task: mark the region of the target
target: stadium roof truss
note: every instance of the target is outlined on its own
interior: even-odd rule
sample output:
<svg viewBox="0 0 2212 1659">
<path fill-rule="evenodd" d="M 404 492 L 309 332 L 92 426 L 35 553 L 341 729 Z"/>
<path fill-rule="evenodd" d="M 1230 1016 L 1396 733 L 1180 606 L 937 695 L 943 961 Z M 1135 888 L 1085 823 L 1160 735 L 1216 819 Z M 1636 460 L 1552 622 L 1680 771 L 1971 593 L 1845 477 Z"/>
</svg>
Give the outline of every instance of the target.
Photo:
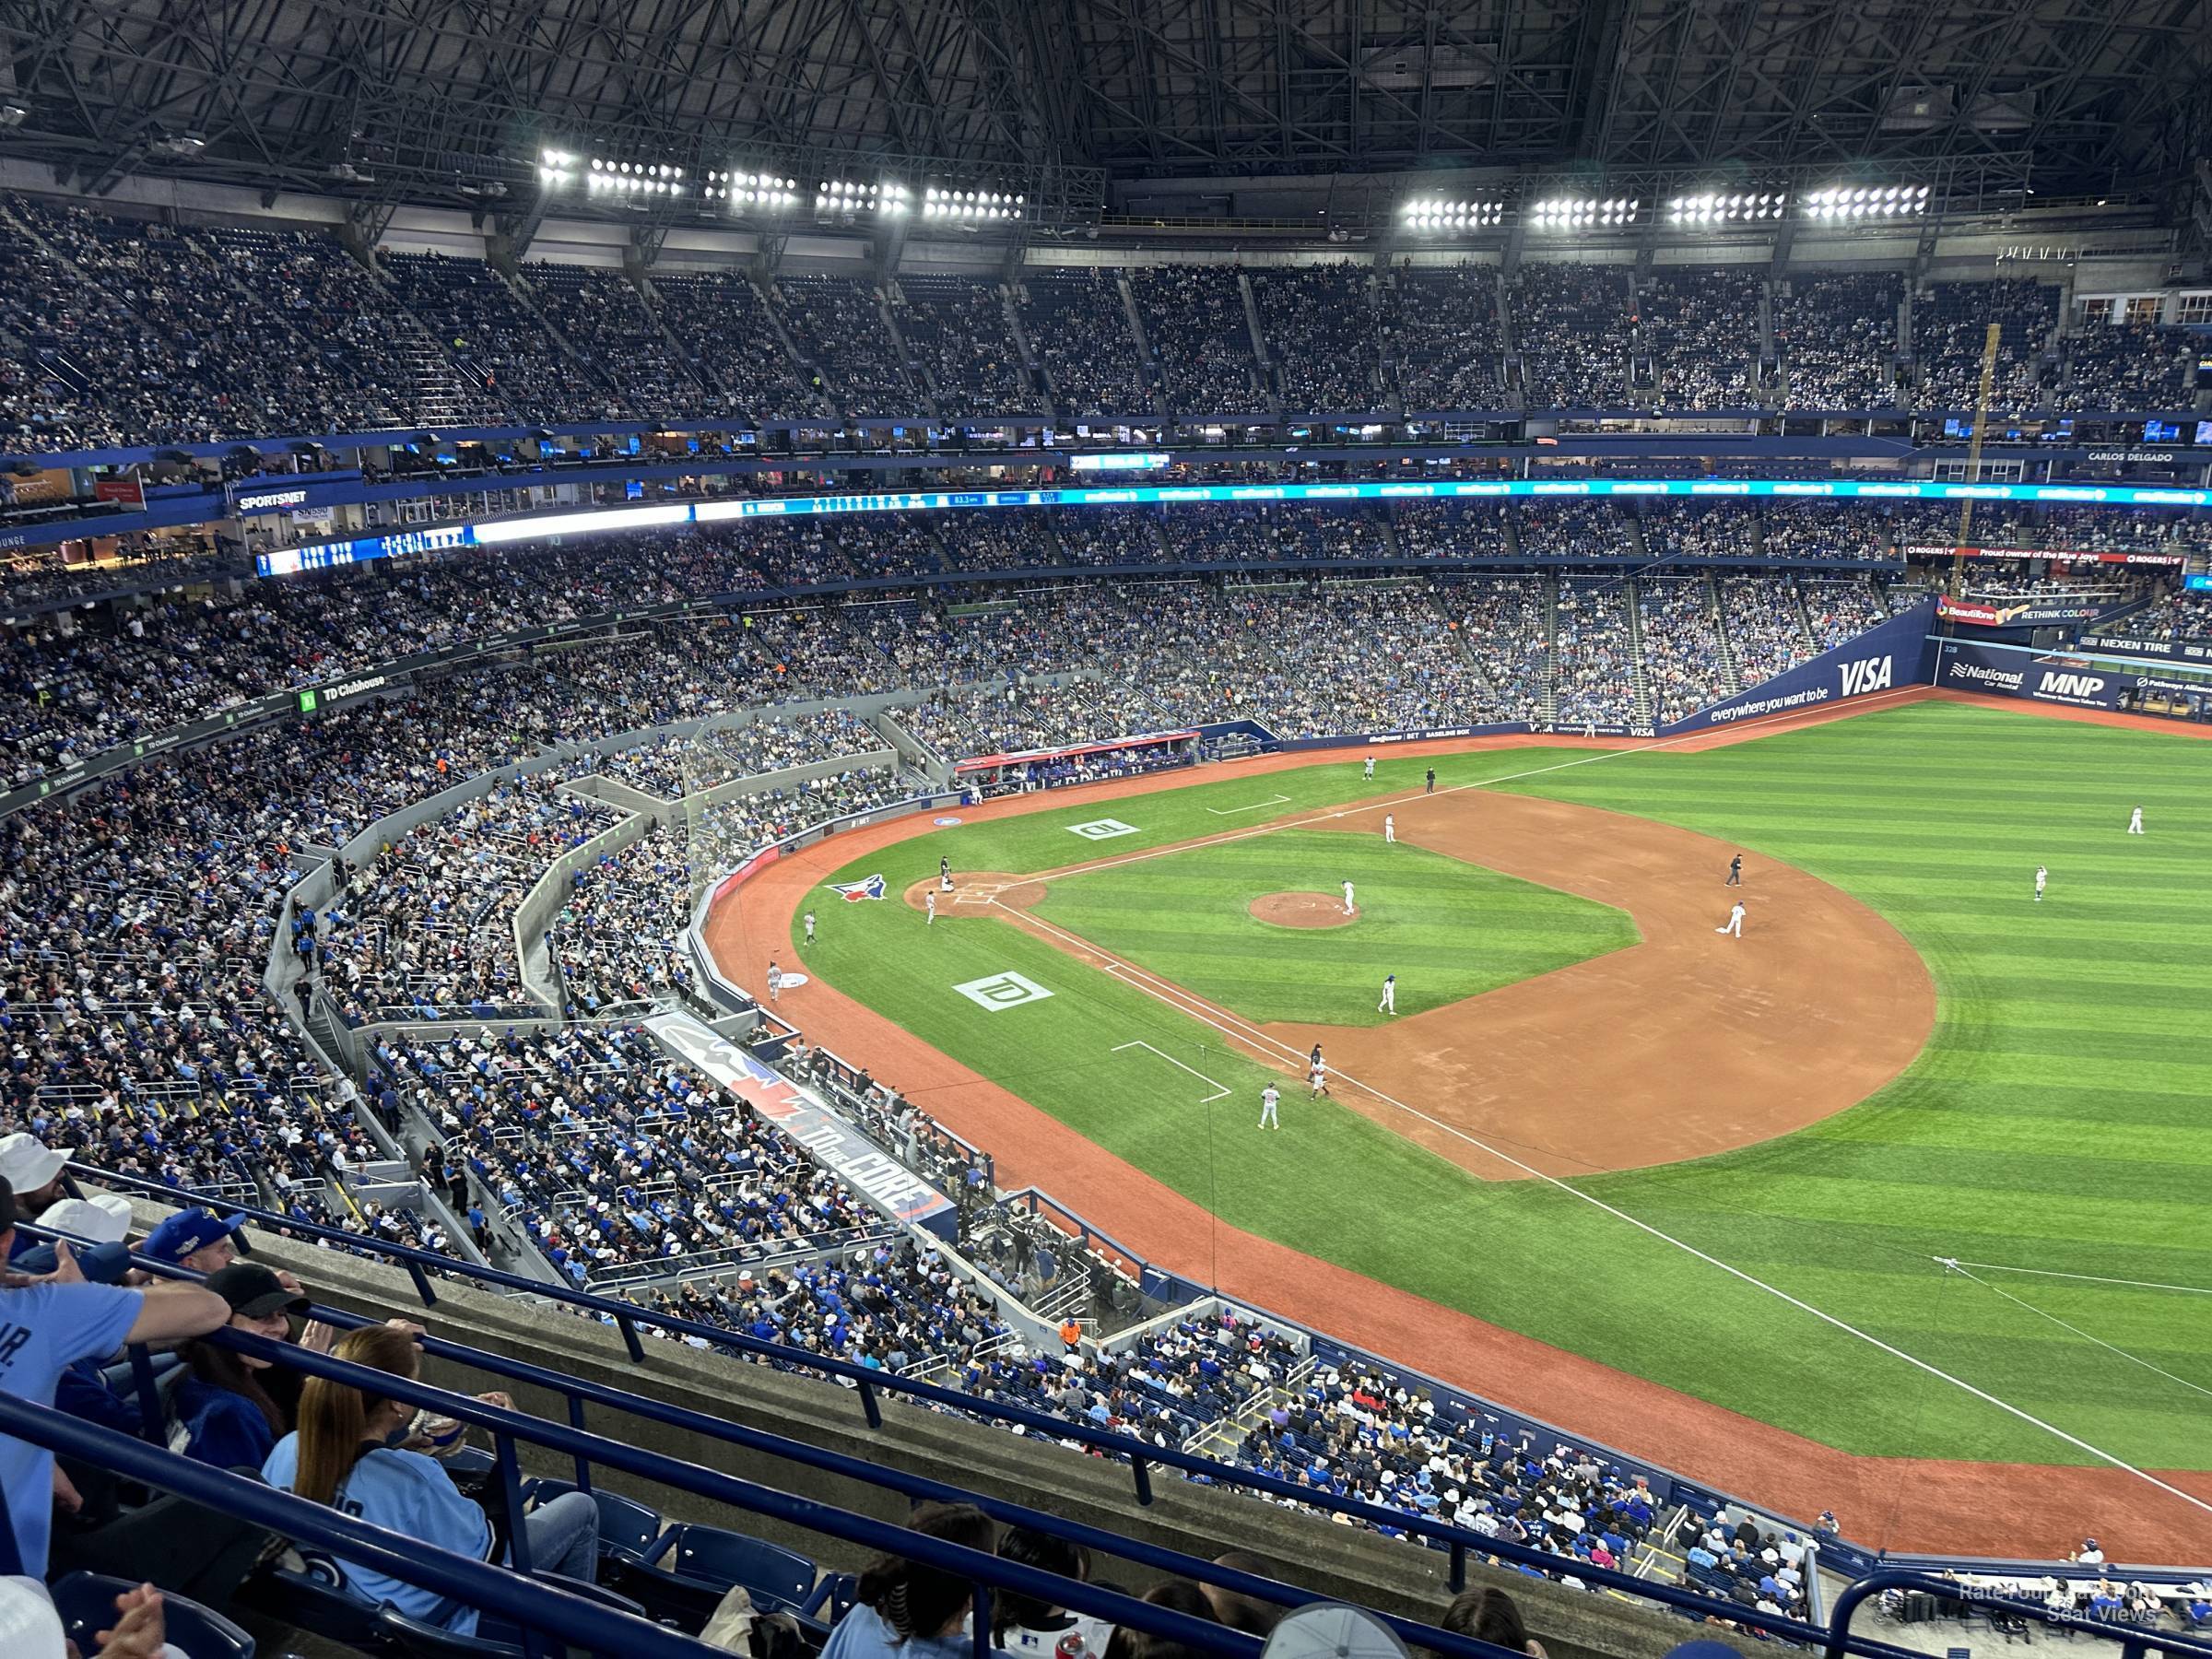
<svg viewBox="0 0 2212 1659">
<path fill-rule="evenodd" d="M 514 204 L 536 190 L 543 147 L 708 169 L 758 167 L 796 175 L 805 193 L 832 175 L 1022 192 L 1040 220 L 1074 221 L 1101 210 L 1113 185 L 1147 179 L 1571 166 L 1599 181 L 1631 172 L 1994 166 L 2049 195 L 2091 195 L 2173 183 L 2206 147 L 2209 0 L 0 0 L 0 149 L 47 160 L 95 189 L 134 171 L 408 200 Z"/>
</svg>

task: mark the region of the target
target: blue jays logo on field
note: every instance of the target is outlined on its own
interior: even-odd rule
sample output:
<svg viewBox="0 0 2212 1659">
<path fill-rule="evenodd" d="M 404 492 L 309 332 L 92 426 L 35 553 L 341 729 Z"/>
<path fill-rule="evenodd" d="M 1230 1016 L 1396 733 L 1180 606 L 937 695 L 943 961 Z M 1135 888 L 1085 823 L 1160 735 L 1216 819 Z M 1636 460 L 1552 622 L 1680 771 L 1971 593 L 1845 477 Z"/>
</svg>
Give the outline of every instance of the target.
<svg viewBox="0 0 2212 1659">
<path fill-rule="evenodd" d="M 885 894 L 885 880 L 881 874 L 873 874 L 857 882 L 825 884 L 832 890 L 837 892 L 848 902 L 865 900 L 881 900 Z"/>
</svg>

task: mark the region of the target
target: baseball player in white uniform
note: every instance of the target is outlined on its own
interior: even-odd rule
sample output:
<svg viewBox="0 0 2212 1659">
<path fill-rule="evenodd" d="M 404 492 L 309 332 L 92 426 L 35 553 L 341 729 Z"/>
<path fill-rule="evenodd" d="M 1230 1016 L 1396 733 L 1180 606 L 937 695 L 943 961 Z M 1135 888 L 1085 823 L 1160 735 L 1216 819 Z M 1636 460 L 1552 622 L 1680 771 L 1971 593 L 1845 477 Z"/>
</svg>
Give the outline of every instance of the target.
<svg viewBox="0 0 2212 1659">
<path fill-rule="evenodd" d="M 1317 1061 L 1311 1064 L 1309 1070 L 1310 1098 L 1316 1098 L 1328 1094 L 1325 1066 Z"/>
<path fill-rule="evenodd" d="M 1734 935 L 1740 938 L 1742 935 L 1742 926 L 1745 914 L 1745 905 L 1739 900 L 1733 904 L 1726 923 L 1715 930 L 1718 934 Z"/>
<path fill-rule="evenodd" d="M 782 970 L 772 959 L 767 969 L 766 982 L 771 1004 L 777 1001 L 782 981 Z"/>
<path fill-rule="evenodd" d="M 925 910 L 926 913 L 925 925 L 933 925 L 937 909 L 937 896 L 934 890 L 925 893 Z"/>
<path fill-rule="evenodd" d="M 2145 833 L 2143 823 L 2143 810 L 2139 806 L 2133 808 L 2127 829 L 2127 833 L 2137 835 Z"/>
<path fill-rule="evenodd" d="M 2039 903 L 2042 900 L 2047 881 L 2047 868 L 2040 865 L 2036 868 L 2034 878 L 2034 900 Z"/>
<path fill-rule="evenodd" d="M 1363 775 L 1364 781 L 1372 781 L 1374 777 L 1375 760 L 1371 755 L 1365 759 Z"/>
<path fill-rule="evenodd" d="M 1279 1091 L 1271 1081 L 1261 1092 L 1262 1114 L 1258 1126 L 1263 1129 L 1274 1128 L 1280 1130 L 1277 1119 L 1277 1106 L 1279 1100 Z"/>
<path fill-rule="evenodd" d="M 1384 837 L 1386 843 L 1394 843 L 1394 815 L 1386 814 L 1384 824 Z"/>
<path fill-rule="evenodd" d="M 1353 881 L 1346 880 L 1343 884 L 1344 907 L 1343 913 L 1348 916 L 1356 912 Z"/>
<path fill-rule="evenodd" d="M 1394 993 L 1395 980 L 1394 973 L 1387 974 L 1382 988 L 1382 998 L 1378 1005 L 1378 1012 L 1385 1012 L 1394 1015 Z"/>
<path fill-rule="evenodd" d="M 804 923 L 805 941 L 809 944 L 813 943 L 815 938 L 816 920 L 815 914 L 811 910 L 804 914 Z"/>
</svg>

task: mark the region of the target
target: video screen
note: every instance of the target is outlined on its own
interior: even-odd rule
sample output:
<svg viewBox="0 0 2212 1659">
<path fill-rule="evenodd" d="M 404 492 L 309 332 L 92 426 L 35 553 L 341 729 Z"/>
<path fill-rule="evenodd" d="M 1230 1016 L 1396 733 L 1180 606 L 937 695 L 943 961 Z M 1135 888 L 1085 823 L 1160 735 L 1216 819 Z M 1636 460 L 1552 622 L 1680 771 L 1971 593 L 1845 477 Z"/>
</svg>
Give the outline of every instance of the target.
<svg viewBox="0 0 2212 1659">
<path fill-rule="evenodd" d="M 2159 421 L 2145 421 L 2143 428 L 2143 441 L 2149 443 L 2172 442 L 2179 441 L 2180 429 L 2178 423 Z"/>
</svg>

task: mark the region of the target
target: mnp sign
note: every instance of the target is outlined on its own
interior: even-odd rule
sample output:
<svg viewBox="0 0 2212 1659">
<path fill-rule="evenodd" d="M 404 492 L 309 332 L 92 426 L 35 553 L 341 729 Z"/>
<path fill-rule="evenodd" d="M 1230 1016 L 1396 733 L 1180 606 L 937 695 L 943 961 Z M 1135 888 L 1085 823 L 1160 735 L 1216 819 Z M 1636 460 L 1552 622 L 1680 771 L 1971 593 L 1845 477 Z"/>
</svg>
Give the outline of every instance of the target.
<svg viewBox="0 0 2212 1659">
<path fill-rule="evenodd" d="M 1936 684 L 1951 688 L 2091 709 L 2117 709 L 2123 694 L 2136 689 L 2142 677 L 2104 661 L 2067 653 L 2040 653 L 2022 649 L 1946 640 L 1942 645 L 1936 671 Z"/>
<path fill-rule="evenodd" d="M 1662 728 L 1667 735 L 1823 706 L 1926 682 L 1932 647 L 1927 636 L 1936 614 L 1933 598 L 1761 684 Z"/>
</svg>

